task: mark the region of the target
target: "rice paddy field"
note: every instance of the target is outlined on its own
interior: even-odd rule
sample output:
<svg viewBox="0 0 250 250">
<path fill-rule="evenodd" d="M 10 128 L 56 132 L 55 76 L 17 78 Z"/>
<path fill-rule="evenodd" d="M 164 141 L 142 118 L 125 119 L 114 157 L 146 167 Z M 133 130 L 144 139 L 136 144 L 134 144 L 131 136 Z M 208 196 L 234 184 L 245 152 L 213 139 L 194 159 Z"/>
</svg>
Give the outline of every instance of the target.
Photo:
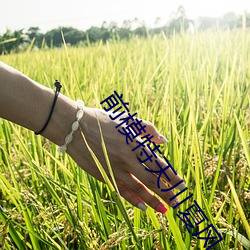
<svg viewBox="0 0 250 250">
<path fill-rule="evenodd" d="M 205 240 L 193 235 L 198 233 L 211 224 L 218 230 L 223 240 L 209 249 L 250 249 L 250 128 L 250 33 L 248 29 L 229 31 L 208 31 L 193 35 L 186 33 L 165 37 L 164 35 L 150 36 L 146 39 L 133 38 L 128 41 L 116 41 L 79 48 L 67 47 L 49 50 L 43 49 L 34 51 L 30 48 L 24 53 L 5 55 L 0 56 L 0 60 L 23 72 L 36 81 L 52 88 L 56 78 L 64 85 L 62 92 L 73 99 L 82 98 L 87 106 L 101 108 L 100 102 L 116 91 L 124 96 L 132 113 L 137 112 L 139 117 L 153 122 L 160 132 L 170 141 L 160 148 L 174 168 L 185 180 L 188 190 L 180 195 L 180 201 L 193 192 L 193 197 L 181 205 L 180 211 L 183 212 L 196 200 L 209 220 L 204 222 L 188 231 L 184 222 L 179 219 L 176 211 L 170 208 L 165 216 L 149 208 L 145 212 L 133 207 L 117 194 L 111 186 L 99 182 L 79 168 L 67 154 L 59 155 L 56 150 L 56 146 L 34 133 L 2 119 L 0 123 L 0 249 L 84 249 L 130 249 L 161 250 L 208 249 L 216 239 L 209 240 L 204 248 Z M 216 235 L 214 230 L 210 237 Z"/>
</svg>

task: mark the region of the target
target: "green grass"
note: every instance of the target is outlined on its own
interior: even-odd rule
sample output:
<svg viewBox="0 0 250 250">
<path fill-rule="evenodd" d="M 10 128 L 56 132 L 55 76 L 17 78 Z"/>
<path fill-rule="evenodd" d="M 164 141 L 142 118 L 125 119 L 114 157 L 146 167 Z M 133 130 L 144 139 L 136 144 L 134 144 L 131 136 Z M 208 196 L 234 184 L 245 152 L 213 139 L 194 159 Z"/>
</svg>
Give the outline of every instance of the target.
<svg viewBox="0 0 250 250">
<path fill-rule="evenodd" d="M 120 42 L 93 45 L 85 48 L 72 48 L 48 50 L 9 55 L 0 57 L 0 59 L 23 72 L 35 80 L 51 88 L 55 79 L 59 79 L 64 87 L 62 92 L 74 99 L 82 98 L 87 106 L 100 107 L 100 102 L 114 91 L 124 94 L 124 100 L 129 101 L 130 112 L 137 112 L 139 117 L 150 121 L 171 141 L 162 147 L 162 151 L 177 171 L 184 179 L 189 189 L 181 196 L 181 200 L 193 192 L 194 196 L 180 207 L 182 212 L 196 200 L 211 221 L 191 230 L 194 234 L 211 223 L 221 232 L 224 241 L 212 249 L 241 249 L 249 247 L 250 231 L 249 227 L 250 215 L 250 181 L 249 177 L 250 155 L 249 149 L 250 135 L 250 33 L 239 31 L 214 31 L 199 33 L 193 36 L 188 34 L 177 35 L 170 38 L 159 36 Z M 171 209 L 163 216 L 149 208 L 145 214 L 121 199 L 112 186 L 100 183 L 77 167 L 68 155 L 58 156 L 55 145 L 25 129 L 0 119 L 0 249 L 7 249 L 186 249 L 203 249 L 204 241 L 191 236 L 185 226 Z M 105 152 L 105 141 L 102 146 Z"/>
</svg>

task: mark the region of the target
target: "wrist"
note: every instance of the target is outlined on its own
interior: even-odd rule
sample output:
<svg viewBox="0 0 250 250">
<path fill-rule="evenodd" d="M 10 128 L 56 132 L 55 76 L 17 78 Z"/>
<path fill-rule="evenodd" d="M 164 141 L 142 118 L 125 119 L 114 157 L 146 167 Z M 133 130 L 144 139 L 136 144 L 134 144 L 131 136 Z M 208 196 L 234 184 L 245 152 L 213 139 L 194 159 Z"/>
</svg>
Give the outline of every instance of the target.
<svg viewBox="0 0 250 250">
<path fill-rule="evenodd" d="M 71 130 L 72 123 L 75 121 L 76 117 L 77 109 L 78 111 L 76 102 L 67 97 L 62 94 L 59 94 L 58 98 L 53 114 L 49 123 L 46 129 L 42 134 L 45 137 L 54 143 L 60 146 L 64 144 L 64 141 L 66 136 Z"/>
</svg>

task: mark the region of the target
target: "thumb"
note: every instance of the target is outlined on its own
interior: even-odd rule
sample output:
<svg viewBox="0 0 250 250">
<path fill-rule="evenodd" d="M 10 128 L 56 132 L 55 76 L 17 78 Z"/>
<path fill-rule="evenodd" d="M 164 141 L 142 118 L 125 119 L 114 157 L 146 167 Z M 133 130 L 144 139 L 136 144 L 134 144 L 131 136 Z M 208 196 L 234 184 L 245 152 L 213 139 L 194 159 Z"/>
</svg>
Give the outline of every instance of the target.
<svg viewBox="0 0 250 250">
<path fill-rule="evenodd" d="M 154 136 L 151 141 L 157 143 L 155 144 L 160 144 L 167 143 L 168 141 L 163 135 L 159 133 L 159 132 L 156 128 L 151 122 L 144 120 L 142 120 L 142 126 L 146 126 L 145 129 L 146 132 L 142 131 L 142 135 L 144 135 L 149 134 Z"/>
</svg>

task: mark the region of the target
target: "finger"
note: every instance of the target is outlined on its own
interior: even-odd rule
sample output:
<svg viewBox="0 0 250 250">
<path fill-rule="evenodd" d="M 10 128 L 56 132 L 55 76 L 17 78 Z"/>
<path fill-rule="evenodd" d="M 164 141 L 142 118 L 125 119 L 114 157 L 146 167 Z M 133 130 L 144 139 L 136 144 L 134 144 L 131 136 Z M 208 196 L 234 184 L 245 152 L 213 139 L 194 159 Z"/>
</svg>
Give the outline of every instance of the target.
<svg viewBox="0 0 250 250">
<path fill-rule="evenodd" d="M 150 140 L 158 144 L 167 143 L 168 141 L 163 135 L 159 133 L 159 132 L 156 128 L 151 122 L 134 117 L 132 121 L 132 119 L 129 120 L 127 125 L 131 124 L 132 123 L 136 121 L 134 120 L 141 121 L 141 128 L 144 127 L 144 129 L 141 129 L 139 132 L 136 126 L 134 128 L 136 132 L 141 134 L 143 136 L 149 134 L 155 136 Z M 127 114 L 125 114 L 121 116 L 124 118 L 127 117 Z"/>
<path fill-rule="evenodd" d="M 174 206 L 179 203 L 177 197 L 172 200 L 169 199 L 175 195 L 172 191 L 162 192 L 157 187 L 157 177 L 151 173 L 147 172 L 143 170 L 143 173 L 141 167 L 139 167 L 140 171 L 135 173 L 135 175 L 131 174 L 127 174 L 122 177 L 122 181 L 126 187 L 130 189 L 135 195 L 139 197 L 155 210 L 164 214 L 167 210 L 164 204 L 160 200 L 160 199 L 153 195 L 150 191 L 151 190 L 161 198 L 170 206 Z M 161 181 L 160 182 L 160 188 L 167 188 L 165 184 Z"/>
<path fill-rule="evenodd" d="M 148 160 L 144 163 L 146 166 L 145 170 L 147 171 L 151 171 L 151 169 L 154 174 L 158 175 L 165 180 L 172 186 L 174 186 L 179 183 L 180 184 L 174 188 L 181 190 L 182 190 L 186 188 L 186 187 L 185 183 L 182 177 L 178 174 L 165 156 L 159 157 L 157 154 L 155 158 L 154 155 L 152 158 Z M 149 150 L 147 146 L 144 148 L 148 155 L 152 155 L 151 151 Z M 139 155 L 139 150 L 137 153 L 138 158 L 142 161 L 143 156 Z"/>
<path fill-rule="evenodd" d="M 144 120 L 142 120 L 141 124 L 142 126 L 146 126 L 145 129 L 146 132 L 145 133 L 142 129 L 142 135 L 144 135 L 149 134 L 154 136 L 151 141 L 156 143 L 158 144 L 167 143 L 168 141 L 163 135 L 159 133 L 159 132 L 156 128 L 151 122 Z"/>
<path fill-rule="evenodd" d="M 126 199 L 129 203 L 138 208 L 142 210 L 142 211 L 146 211 L 147 207 L 144 201 L 139 197 L 135 194 L 122 183 L 121 181 L 117 181 L 117 185 L 121 196 Z"/>
<path fill-rule="evenodd" d="M 165 207 L 164 203 L 161 202 L 160 199 L 153 195 L 147 187 L 134 176 L 132 175 L 133 174 L 127 173 L 123 175 L 122 180 L 123 183 L 127 190 L 128 188 L 130 193 L 133 197 L 138 197 L 158 212 L 160 212 L 164 214 L 167 212 L 167 208 Z"/>
</svg>

